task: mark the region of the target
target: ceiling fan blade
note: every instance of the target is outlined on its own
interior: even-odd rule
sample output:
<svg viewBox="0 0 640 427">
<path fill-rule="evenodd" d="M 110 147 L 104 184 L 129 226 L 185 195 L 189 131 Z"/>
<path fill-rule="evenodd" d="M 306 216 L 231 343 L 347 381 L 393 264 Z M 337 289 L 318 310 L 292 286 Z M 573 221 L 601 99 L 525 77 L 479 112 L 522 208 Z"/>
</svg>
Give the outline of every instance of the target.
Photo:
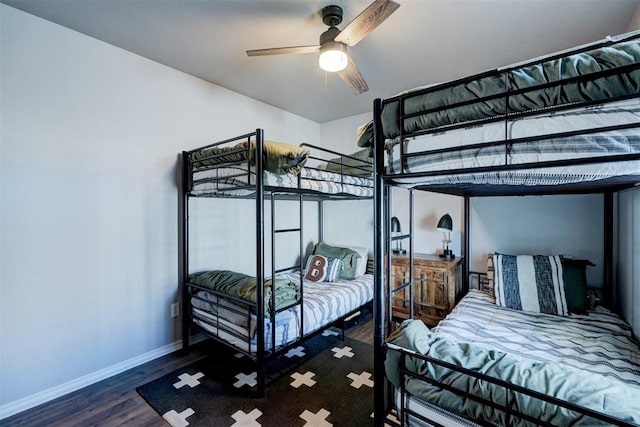
<svg viewBox="0 0 640 427">
<path fill-rule="evenodd" d="M 371 4 L 361 13 L 355 18 L 341 31 L 339 35 L 335 37 L 335 41 L 344 43 L 350 46 L 354 46 L 390 16 L 401 5 L 391 0 L 376 0 Z"/>
<path fill-rule="evenodd" d="M 354 61 L 349 56 L 347 68 L 337 72 L 340 77 L 345 83 L 354 93 L 354 94 L 358 95 L 369 90 L 369 88 L 367 84 Z"/>
<path fill-rule="evenodd" d="M 246 52 L 248 56 L 259 56 L 270 55 L 291 54 L 315 53 L 319 52 L 320 46 L 318 45 L 314 45 L 312 46 L 301 46 L 289 47 L 271 48 L 263 49 L 247 50 Z"/>
</svg>

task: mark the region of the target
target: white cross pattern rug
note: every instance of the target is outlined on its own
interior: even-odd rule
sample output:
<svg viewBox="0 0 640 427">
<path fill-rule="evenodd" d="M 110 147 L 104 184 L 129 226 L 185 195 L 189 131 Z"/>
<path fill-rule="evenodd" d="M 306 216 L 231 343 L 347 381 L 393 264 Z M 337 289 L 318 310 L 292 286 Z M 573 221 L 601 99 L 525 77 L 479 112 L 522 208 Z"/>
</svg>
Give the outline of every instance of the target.
<svg viewBox="0 0 640 427">
<path fill-rule="evenodd" d="M 217 343 L 208 343 L 212 349 L 204 359 L 141 387 L 137 390 L 148 403 L 172 426 L 225 426 L 241 427 L 284 426 L 315 427 L 370 425 L 373 408 L 373 350 L 371 345 L 346 337 L 343 342 L 340 335 L 329 334 L 319 334 L 308 340 L 294 345 L 267 365 L 266 390 L 264 398 L 256 394 L 259 377 L 259 371 L 249 358 L 234 358 L 235 352 Z"/>
</svg>

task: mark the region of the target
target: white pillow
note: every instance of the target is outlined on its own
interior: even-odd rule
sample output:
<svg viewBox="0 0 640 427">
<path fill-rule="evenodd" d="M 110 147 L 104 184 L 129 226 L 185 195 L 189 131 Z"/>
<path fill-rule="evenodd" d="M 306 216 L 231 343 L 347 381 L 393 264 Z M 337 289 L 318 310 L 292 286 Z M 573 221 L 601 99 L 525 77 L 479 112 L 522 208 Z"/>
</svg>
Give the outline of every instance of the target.
<svg viewBox="0 0 640 427">
<path fill-rule="evenodd" d="M 354 277 L 359 277 L 365 274 L 367 269 L 368 255 L 368 249 L 363 247 L 350 246 L 342 244 L 336 244 L 330 243 L 325 241 L 324 243 L 331 246 L 346 248 L 351 250 L 357 253 L 361 257 L 357 260 L 356 271 L 356 276 Z"/>
</svg>

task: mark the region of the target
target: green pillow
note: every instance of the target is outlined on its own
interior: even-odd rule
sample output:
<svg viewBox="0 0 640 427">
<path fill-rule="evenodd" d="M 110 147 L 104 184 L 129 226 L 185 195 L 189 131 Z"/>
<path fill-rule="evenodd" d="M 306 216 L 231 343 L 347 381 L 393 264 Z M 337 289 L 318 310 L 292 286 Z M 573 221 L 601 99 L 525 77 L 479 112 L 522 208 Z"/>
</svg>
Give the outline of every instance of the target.
<svg viewBox="0 0 640 427">
<path fill-rule="evenodd" d="M 357 262 L 360 256 L 357 252 L 347 248 L 336 247 L 328 245 L 323 242 L 319 242 L 315 247 L 314 254 L 321 255 L 330 258 L 338 258 L 342 260 L 342 268 L 339 275 L 339 279 L 345 279 L 350 280 L 356 277 L 357 267 Z"/>
<path fill-rule="evenodd" d="M 562 258 L 563 274 L 563 278 L 567 304 L 569 311 L 576 314 L 585 314 L 589 306 L 587 294 L 586 265 L 595 265 L 587 260 L 581 260 Z"/>
</svg>

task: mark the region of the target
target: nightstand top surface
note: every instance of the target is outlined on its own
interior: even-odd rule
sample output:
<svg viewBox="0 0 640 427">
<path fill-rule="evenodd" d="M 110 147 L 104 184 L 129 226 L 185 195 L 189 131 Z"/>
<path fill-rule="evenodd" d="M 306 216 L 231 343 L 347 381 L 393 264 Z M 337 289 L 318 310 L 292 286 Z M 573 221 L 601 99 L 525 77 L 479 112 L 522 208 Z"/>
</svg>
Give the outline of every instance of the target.
<svg viewBox="0 0 640 427">
<path fill-rule="evenodd" d="M 463 260 L 463 256 L 457 256 L 453 259 L 449 259 L 443 258 L 436 254 L 414 253 L 414 261 L 427 261 L 435 263 L 446 263 L 457 264 Z M 408 260 L 408 254 L 392 254 L 392 259 L 399 260 Z"/>
</svg>

